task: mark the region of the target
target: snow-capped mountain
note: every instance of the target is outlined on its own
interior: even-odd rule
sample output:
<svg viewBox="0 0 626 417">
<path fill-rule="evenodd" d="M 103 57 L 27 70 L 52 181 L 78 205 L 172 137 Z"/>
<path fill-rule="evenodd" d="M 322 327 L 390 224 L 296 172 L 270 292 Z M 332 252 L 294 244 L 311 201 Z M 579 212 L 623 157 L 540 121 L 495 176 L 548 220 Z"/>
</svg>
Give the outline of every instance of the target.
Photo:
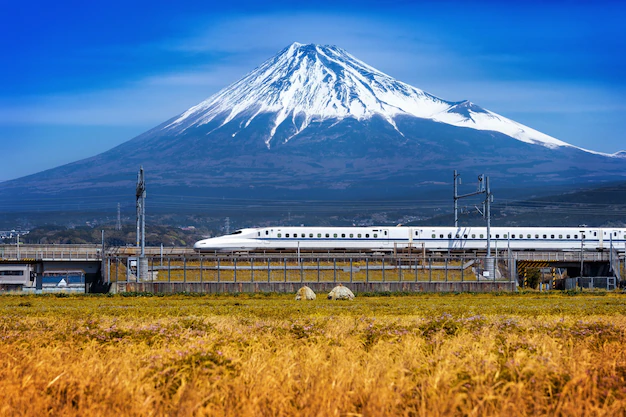
<svg viewBox="0 0 626 417">
<path fill-rule="evenodd" d="M 62 210 L 66 201 L 114 207 L 124 195 L 134 196 L 137 169 L 144 166 L 151 199 L 161 195 L 162 205 L 155 204 L 154 208 L 210 210 L 212 206 L 196 206 L 197 196 L 213 199 L 216 205 L 249 199 L 284 201 L 332 200 L 381 201 L 428 199 L 435 195 L 448 196 L 452 171 L 491 175 L 493 189 L 508 189 L 519 198 L 523 188 L 527 194 L 535 194 L 537 190 L 625 179 L 624 152 L 609 155 L 580 149 L 466 101 L 446 101 L 388 76 L 334 46 L 303 45 L 294 43 L 235 83 L 181 114 L 142 134 L 102 154 L 30 176 L 0 184 L 0 200 L 5 208 L 12 204 L 18 211 L 31 207 Z M 59 204 L 49 204 L 50 198 L 59 199 Z"/>
<path fill-rule="evenodd" d="M 398 116 L 412 116 L 456 126 L 488 131 L 496 131 L 526 143 L 537 144 L 552 148 L 571 145 L 480 107 L 468 101 L 456 102 L 446 101 L 405 83 L 399 81 L 359 60 L 344 50 L 335 46 L 306 45 L 293 43 L 240 80 L 188 110 L 166 126 L 173 133 L 219 120 L 216 130 L 236 120 L 239 125 L 231 135 L 235 137 L 247 128 L 261 114 L 273 114 L 268 129 L 263 138 L 268 149 L 276 141 L 275 134 L 282 124 L 290 134 L 281 139 L 285 142 L 304 131 L 312 122 L 329 120 L 338 121 L 351 118 L 361 121 L 379 115 L 402 135 L 395 121 Z"/>
</svg>

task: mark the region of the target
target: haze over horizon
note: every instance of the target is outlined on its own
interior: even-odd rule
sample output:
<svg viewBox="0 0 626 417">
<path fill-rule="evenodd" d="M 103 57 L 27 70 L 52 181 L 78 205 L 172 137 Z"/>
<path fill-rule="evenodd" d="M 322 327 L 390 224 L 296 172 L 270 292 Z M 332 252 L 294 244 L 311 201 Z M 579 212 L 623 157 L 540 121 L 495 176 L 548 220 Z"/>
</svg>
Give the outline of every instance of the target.
<svg viewBox="0 0 626 417">
<path fill-rule="evenodd" d="M 444 99 L 460 101 L 466 99 L 570 144 L 611 154 L 625 148 L 626 108 L 623 99 L 626 88 L 626 28 L 623 24 L 626 7 L 618 2 L 561 5 L 529 2 L 513 6 L 492 2 L 464 3 L 459 1 L 400 3 L 390 6 L 378 2 L 322 1 L 312 7 L 277 1 L 261 5 L 245 1 L 207 5 L 202 2 L 183 2 L 174 8 L 167 2 L 134 2 L 130 4 L 114 1 L 100 4 L 65 2 L 65 7 L 43 4 L 34 8 L 16 4 L 7 5 L 7 14 L 14 17 L 4 25 L 5 34 L 0 42 L 11 65 L 0 67 L 0 74 L 5 81 L 0 86 L 0 154 L 5 156 L 0 167 L 0 182 L 20 177 L 101 153 L 173 117 L 235 81 L 292 42 L 334 44 L 393 77 Z"/>
</svg>

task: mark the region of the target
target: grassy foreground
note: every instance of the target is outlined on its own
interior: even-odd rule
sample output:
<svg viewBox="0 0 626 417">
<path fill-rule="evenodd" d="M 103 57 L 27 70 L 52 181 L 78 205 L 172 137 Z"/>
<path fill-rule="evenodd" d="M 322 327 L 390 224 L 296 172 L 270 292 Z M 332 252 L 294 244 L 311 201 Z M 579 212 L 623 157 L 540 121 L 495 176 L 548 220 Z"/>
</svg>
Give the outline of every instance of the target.
<svg viewBox="0 0 626 417">
<path fill-rule="evenodd" d="M 248 296 L 88 297 L 0 296 L 0 415 L 148 415 L 309 416 L 542 415 L 624 415 L 626 411 L 626 297 L 618 294 L 570 295 L 561 294 L 479 295 L 464 294 L 393 297 L 358 297 L 352 302 L 324 300 L 323 295 L 313 302 L 294 301 L 292 296 Z"/>
</svg>

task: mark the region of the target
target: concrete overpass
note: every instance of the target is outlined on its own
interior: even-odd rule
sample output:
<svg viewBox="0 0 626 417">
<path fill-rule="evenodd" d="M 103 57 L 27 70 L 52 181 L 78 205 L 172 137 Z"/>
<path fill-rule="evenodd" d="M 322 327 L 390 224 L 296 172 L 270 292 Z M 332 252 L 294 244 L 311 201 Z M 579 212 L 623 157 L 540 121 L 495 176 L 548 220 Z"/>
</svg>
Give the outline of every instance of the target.
<svg viewBox="0 0 626 417">
<path fill-rule="evenodd" d="M 109 247 L 102 251 L 101 245 L 0 245 L 0 290 L 15 289 L 19 286 L 36 288 L 38 277 L 60 271 L 84 271 L 86 287 L 86 291 L 103 291 L 109 287 L 98 284 L 108 284 L 114 279 L 111 275 L 111 263 L 126 265 L 130 270 L 132 259 L 139 253 L 136 247 Z M 616 277 L 618 282 L 624 277 L 624 254 L 613 251 L 598 252 L 594 251 L 513 251 L 509 254 L 507 250 L 500 250 L 495 253 L 496 260 L 501 263 L 506 262 L 506 268 L 511 269 L 510 282 L 518 282 L 527 268 L 546 268 L 566 270 L 569 277 L 583 276 Z M 297 259 L 296 253 L 238 254 L 198 254 L 190 248 L 160 247 L 146 247 L 145 252 L 154 275 L 158 272 L 163 276 L 165 270 L 172 271 L 179 270 L 198 261 L 207 265 L 219 258 L 223 260 L 221 268 L 227 268 L 235 260 L 253 256 L 267 263 L 273 263 L 273 259 Z M 426 264 L 426 258 L 445 256 L 452 260 L 462 257 L 478 259 L 485 254 L 474 251 L 466 254 L 416 253 L 409 254 L 401 253 L 386 255 L 388 262 L 404 263 L 411 268 L 411 259 L 416 260 L 423 256 L 422 266 Z M 368 253 L 331 253 L 327 256 L 345 263 L 349 259 L 374 258 L 379 255 Z M 123 277 L 117 276 L 118 280 L 128 281 L 132 274 L 127 271 Z M 430 265 L 434 269 L 440 269 L 442 265 Z M 319 256 L 304 253 L 299 256 Z M 168 272 L 167 276 L 177 276 Z M 257 269 L 260 261 L 256 261 Z M 383 268 L 391 268 L 390 264 Z"/>
</svg>

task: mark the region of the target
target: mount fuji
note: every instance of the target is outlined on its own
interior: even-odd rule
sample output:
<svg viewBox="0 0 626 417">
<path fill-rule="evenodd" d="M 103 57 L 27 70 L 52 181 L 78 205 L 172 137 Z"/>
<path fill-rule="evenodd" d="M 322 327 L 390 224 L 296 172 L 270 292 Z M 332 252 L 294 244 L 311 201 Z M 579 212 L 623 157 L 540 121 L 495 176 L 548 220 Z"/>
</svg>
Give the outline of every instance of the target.
<svg viewBox="0 0 626 417">
<path fill-rule="evenodd" d="M 286 142 L 300 134 L 312 123 L 330 120 L 337 122 L 350 118 L 361 121 L 377 116 L 383 119 L 404 137 L 394 120 L 400 116 L 411 116 L 451 125 L 479 130 L 499 132 L 524 142 L 542 145 L 551 148 L 571 145 L 484 109 L 468 101 L 454 102 L 446 101 L 407 84 L 400 82 L 357 59 L 344 50 L 334 46 L 305 45 L 294 43 L 250 73 L 242 79 L 185 112 L 163 128 L 175 134 L 179 134 L 187 129 L 204 125 L 214 121 L 219 122 L 218 130 L 236 119 L 241 122 L 232 137 L 245 131 L 256 117 L 262 114 L 274 114 L 263 140 L 269 149 L 276 141 Z M 282 134 L 275 138 L 277 130 L 282 127 Z"/>
<path fill-rule="evenodd" d="M 51 198 L 84 198 L 83 209 L 96 199 L 100 205 L 114 204 L 122 192 L 132 195 L 137 169 L 143 164 L 152 195 L 166 195 L 184 202 L 195 195 L 216 198 L 275 199 L 412 199 L 437 186 L 448 188 L 452 169 L 491 175 L 494 185 L 532 190 L 540 186 L 573 185 L 624 179 L 626 160 L 621 152 L 611 155 L 579 148 L 485 109 L 469 101 L 447 101 L 395 79 L 361 61 L 339 47 L 294 43 L 263 63 L 243 78 L 177 116 L 135 138 L 99 155 L 43 172 L 0 184 L 0 198 L 19 208 L 22 201 L 36 202 Z M 51 210 L 59 206 L 40 204 Z"/>
</svg>

